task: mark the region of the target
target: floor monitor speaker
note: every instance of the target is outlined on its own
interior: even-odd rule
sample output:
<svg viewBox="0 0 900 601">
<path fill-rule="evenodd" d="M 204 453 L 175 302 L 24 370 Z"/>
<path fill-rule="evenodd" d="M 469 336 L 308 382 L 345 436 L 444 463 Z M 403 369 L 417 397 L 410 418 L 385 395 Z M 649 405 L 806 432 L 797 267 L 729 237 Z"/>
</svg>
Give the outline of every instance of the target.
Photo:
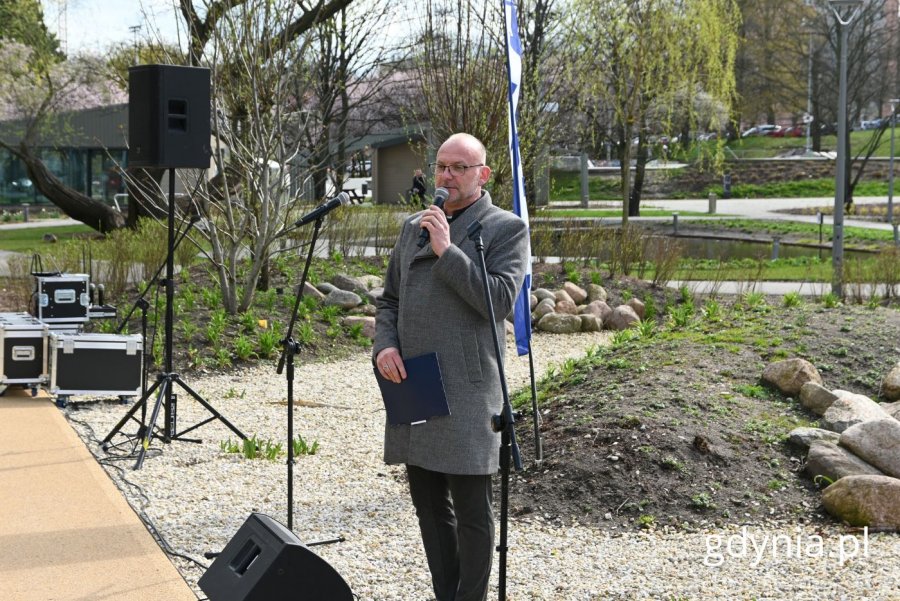
<svg viewBox="0 0 900 601">
<path fill-rule="evenodd" d="M 209 168 L 211 155 L 210 134 L 210 72 L 208 68 L 153 64 L 129 67 L 129 138 L 128 165 L 132 167 L 153 168 Z"/>
<path fill-rule="evenodd" d="M 197 583 L 211 601 L 353 601 L 353 594 L 344 579 L 324 560 L 305 547 L 291 531 L 268 516 L 252 513 Z"/>
</svg>

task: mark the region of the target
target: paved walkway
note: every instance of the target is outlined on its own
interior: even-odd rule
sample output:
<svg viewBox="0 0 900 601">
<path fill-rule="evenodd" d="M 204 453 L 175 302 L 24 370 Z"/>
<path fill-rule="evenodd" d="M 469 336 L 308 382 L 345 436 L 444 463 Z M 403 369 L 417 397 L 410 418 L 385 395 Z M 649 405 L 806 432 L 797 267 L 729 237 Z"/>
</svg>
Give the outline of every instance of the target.
<svg viewBox="0 0 900 601">
<path fill-rule="evenodd" d="M 47 394 L 42 390 L 36 398 L 20 388 L 7 390 L 0 398 L 0 599 L 12 601 L 196 601 L 196 596 L 147 530 L 141 520 L 90 453 Z"/>
</svg>

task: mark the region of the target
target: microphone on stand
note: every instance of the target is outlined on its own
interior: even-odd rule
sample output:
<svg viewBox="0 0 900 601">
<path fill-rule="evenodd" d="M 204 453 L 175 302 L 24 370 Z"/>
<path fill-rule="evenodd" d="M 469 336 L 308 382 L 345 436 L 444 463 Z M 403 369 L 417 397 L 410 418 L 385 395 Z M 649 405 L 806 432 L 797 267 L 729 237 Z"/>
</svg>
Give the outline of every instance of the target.
<svg viewBox="0 0 900 601">
<path fill-rule="evenodd" d="M 435 190 L 433 204 L 441 208 L 449 196 L 447 188 L 440 187 Z M 430 236 L 429 231 L 423 227 L 418 238 L 417 247 L 421 249 L 428 243 Z"/>
<path fill-rule="evenodd" d="M 316 220 L 325 215 L 339 206 L 346 206 L 351 204 L 350 196 L 345 192 L 341 192 L 338 196 L 323 203 L 294 223 L 292 227 L 299 227 Z"/>
</svg>

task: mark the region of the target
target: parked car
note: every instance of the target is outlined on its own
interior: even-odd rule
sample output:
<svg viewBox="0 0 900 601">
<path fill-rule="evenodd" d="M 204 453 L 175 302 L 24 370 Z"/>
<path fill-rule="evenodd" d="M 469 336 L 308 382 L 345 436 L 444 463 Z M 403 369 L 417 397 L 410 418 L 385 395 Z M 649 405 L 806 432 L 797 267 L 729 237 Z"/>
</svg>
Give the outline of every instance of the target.
<svg viewBox="0 0 900 601">
<path fill-rule="evenodd" d="M 742 133 L 742 137 L 761 136 L 772 135 L 773 133 L 782 130 L 781 125 L 763 124 L 750 128 Z"/>
</svg>

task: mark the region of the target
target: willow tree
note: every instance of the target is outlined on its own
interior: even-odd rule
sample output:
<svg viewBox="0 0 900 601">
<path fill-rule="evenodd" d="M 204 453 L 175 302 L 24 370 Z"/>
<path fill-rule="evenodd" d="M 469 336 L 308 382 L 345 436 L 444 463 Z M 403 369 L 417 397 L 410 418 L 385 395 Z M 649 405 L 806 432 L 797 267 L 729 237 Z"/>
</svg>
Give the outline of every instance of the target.
<svg viewBox="0 0 900 601">
<path fill-rule="evenodd" d="M 571 72 L 585 112 L 596 112 L 597 105 L 605 106 L 611 116 L 620 163 L 623 226 L 627 225 L 629 216 L 637 214 L 637 207 L 630 206 L 632 184 L 630 174 L 632 158 L 641 153 L 651 128 L 663 133 L 671 130 L 676 115 L 687 115 L 692 124 L 700 120 L 694 99 L 701 92 L 725 104 L 732 103 L 735 88 L 734 63 L 737 46 L 738 13 L 733 0 L 575 0 L 571 17 L 572 42 L 579 50 L 571 64 Z"/>
</svg>

